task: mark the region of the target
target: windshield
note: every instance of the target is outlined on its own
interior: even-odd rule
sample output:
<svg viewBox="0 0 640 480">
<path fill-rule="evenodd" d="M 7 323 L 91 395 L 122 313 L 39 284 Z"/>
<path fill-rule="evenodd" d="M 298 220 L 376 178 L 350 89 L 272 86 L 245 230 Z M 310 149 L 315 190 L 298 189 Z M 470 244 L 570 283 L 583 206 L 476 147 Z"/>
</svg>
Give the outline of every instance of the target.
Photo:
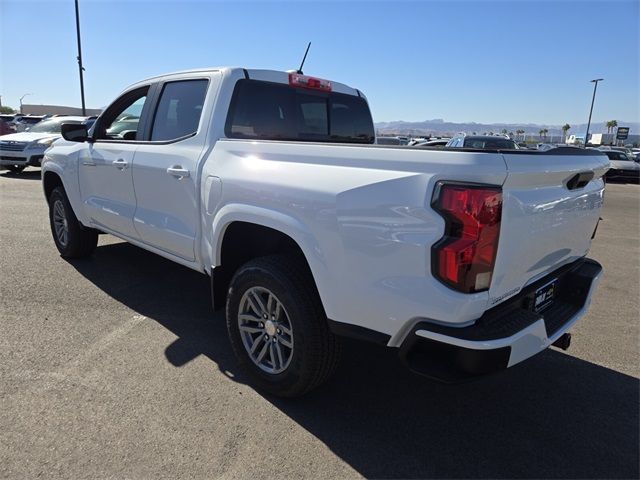
<svg viewBox="0 0 640 480">
<path fill-rule="evenodd" d="M 60 133 L 62 123 L 70 123 L 77 124 L 82 122 L 72 120 L 54 119 L 49 120 L 44 120 L 36 124 L 28 130 L 30 134 L 31 133 Z"/>
<path fill-rule="evenodd" d="M 20 121 L 21 121 L 21 123 L 35 124 L 40 122 L 41 120 L 42 122 L 42 118 L 24 117 L 22 117 Z"/>
</svg>

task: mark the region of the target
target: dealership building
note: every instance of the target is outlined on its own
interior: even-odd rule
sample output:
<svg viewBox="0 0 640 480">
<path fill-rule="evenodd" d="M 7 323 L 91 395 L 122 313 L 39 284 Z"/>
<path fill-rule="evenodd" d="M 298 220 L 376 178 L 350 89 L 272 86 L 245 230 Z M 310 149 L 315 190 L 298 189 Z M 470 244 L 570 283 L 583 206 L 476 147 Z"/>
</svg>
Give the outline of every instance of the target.
<svg viewBox="0 0 640 480">
<path fill-rule="evenodd" d="M 43 105 L 23 104 L 21 108 L 21 113 L 27 115 L 75 115 L 77 116 L 82 115 L 82 109 L 78 107 L 63 106 L 55 105 Z M 101 113 L 102 109 L 92 109 L 86 108 L 86 116 L 96 116 Z"/>
</svg>

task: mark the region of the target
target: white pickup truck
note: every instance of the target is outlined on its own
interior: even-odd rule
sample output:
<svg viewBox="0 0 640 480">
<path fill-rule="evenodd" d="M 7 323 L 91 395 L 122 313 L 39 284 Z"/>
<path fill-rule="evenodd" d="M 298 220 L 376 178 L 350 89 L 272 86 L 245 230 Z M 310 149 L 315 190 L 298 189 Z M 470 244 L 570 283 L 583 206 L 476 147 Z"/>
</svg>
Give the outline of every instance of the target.
<svg viewBox="0 0 640 480">
<path fill-rule="evenodd" d="M 80 124 L 62 127 L 63 138 L 45 153 L 42 178 L 55 244 L 63 257 L 88 256 L 96 247 L 99 233 L 108 233 L 210 276 L 214 308 L 225 307 L 229 337 L 238 359 L 258 388 L 283 396 L 298 396 L 323 383 L 337 366 L 342 335 L 368 340 L 394 348 L 412 370 L 450 383 L 509 368 L 554 344 L 568 348 L 568 329 L 586 312 L 602 268 L 586 256 L 597 227 L 609 161 L 600 151 L 566 148 L 540 152 L 521 150 L 430 149 L 374 145 L 374 127 L 366 98 L 357 88 L 292 72 L 221 68 L 196 70 L 151 78 L 127 88 L 100 116 L 90 131 Z M 114 123 L 133 125 L 128 130 L 112 133 Z"/>
</svg>

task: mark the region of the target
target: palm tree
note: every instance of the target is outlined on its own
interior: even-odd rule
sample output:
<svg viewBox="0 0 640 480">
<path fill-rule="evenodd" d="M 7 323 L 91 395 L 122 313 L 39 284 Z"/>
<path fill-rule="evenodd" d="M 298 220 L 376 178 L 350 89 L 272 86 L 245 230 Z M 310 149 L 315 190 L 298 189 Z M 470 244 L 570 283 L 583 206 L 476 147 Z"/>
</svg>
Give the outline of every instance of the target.
<svg viewBox="0 0 640 480">
<path fill-rule="evenodd" d="M 609 120 L 611 121 L 607 121 L 605 125 L 606 125 L 607 129 L 607 133 L 611 133 L 613 130 L 613 129 L 617 127 L 618 125 L 616 120 Z"/>
<path fill-rule="evenodd" d="M 565 142 L 566 140 L 568 130 L 572 127 L 567 123 L 561 127 L 561 128 L 563 132 L 564 138 L 565 136 Z"/>
<path fill-rule="evenodd" d="M 510 131 L 508 135 L 509 135 L 510 138 L 513 138 L 514 136 L 514 132 L 512 131 Z"/>
<path fill-rule="evenodd" d="M 505 128 L 504 127 L 501 131 L 502 134 L 505 135 L 508 133 L 507 129 Z"/>
<path fill-rule="evenodd" d="M 519 136 L 524 134 L 526 132 L 522 129 L 517 129 L 516 132 L 517 136 L 518 134 Z"/>
</svg>

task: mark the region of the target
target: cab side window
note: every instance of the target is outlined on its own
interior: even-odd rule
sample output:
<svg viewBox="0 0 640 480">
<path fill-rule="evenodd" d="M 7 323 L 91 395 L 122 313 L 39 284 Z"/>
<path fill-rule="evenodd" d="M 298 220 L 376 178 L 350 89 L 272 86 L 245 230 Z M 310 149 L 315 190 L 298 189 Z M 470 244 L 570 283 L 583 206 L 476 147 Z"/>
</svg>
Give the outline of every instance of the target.
<svg viewBox="0 0 640 480">
<path fill-rule="evenodd" d="M 139 132 L 139 123 L 143 108 L 145 104 L 149 87 L 143 87 L 143 88 L 128 92 L 115 102 L 104 112 L 96 126 L 94 138 L 98 140 L 102 139 L 109 140 L 131 141 L 136 140 L 141 138 L 141 132 Z"/>
<path fill-rule="evenodd" d="M 154 118 L 151 134 L 151 141 L 171 141 L 192 135 L 197 132 L 208 87 L 208 80 L 185 80 L 166 83 L 163 87 Z"/>
</svg>

